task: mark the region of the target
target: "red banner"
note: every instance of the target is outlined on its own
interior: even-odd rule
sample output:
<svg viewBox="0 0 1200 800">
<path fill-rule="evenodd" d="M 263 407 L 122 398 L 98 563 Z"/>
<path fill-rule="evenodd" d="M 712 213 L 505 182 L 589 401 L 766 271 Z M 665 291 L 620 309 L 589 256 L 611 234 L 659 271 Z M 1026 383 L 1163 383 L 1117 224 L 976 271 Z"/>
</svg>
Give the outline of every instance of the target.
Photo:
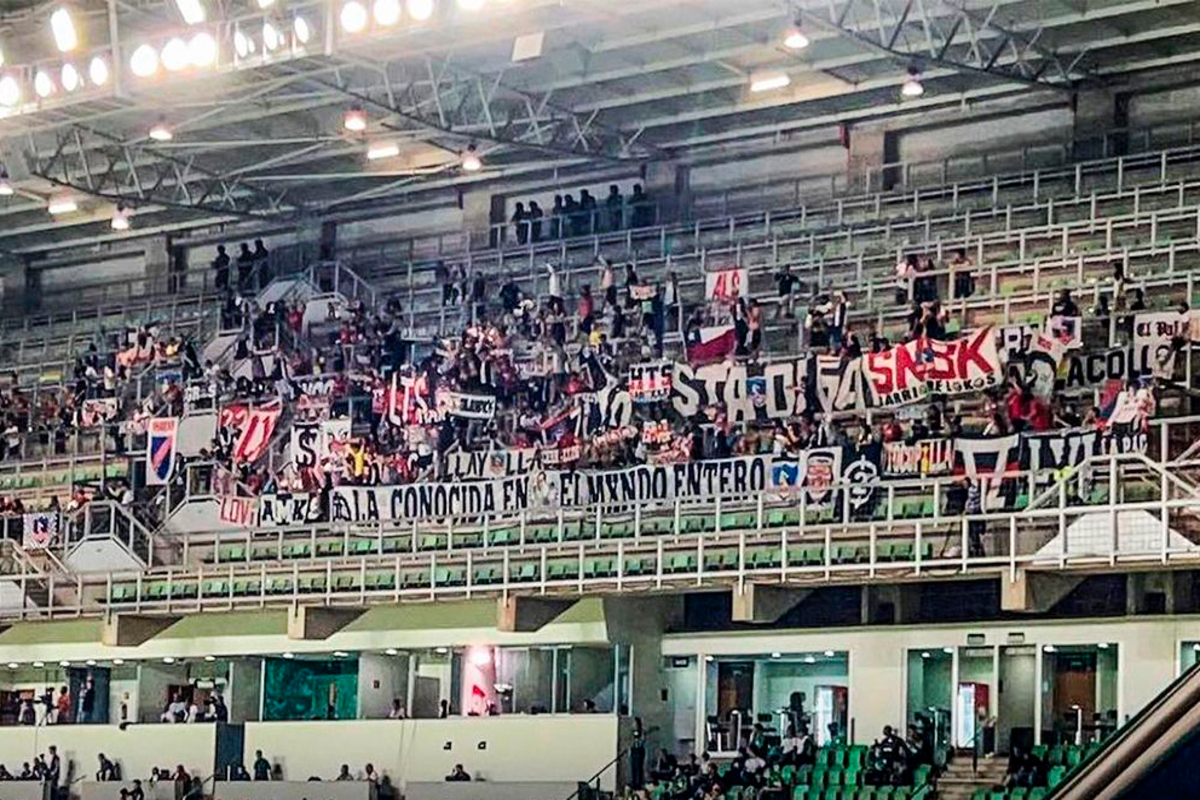
<svg viewBox="0 0 1200 800">
<path fill-rule="evenodd" d="M 240 403 L 224 407 L 220 410 L 218 423 L 221 428 L 226 428 L 235 432 L 233 451 L 233 461 L 238 462 L 254 462 L 264 454 L 272 438 L 283 407 L 277 403 L 270 406 L 255 408 Z"/>
<path fill-rule="evenodd" d="M 946 342 L 929 339 L 914 340 L 879 353 L 871 353 L 864 358 L 863 369 L 870 387 L 875 406 L 894 406 L 921 401 L 930 394 L 949 395 L 978 392 L 997 386 L 1004 375 L 992 327 L 966 332 L 961 338 Z"/>
</svg>

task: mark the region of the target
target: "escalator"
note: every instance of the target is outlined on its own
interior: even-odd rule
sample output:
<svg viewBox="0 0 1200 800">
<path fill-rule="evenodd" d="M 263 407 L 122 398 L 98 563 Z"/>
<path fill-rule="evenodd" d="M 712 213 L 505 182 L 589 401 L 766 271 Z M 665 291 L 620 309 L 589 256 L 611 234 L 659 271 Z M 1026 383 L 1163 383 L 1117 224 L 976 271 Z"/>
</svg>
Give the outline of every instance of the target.
<svg viewBox="0 0 1200 800">
<path fill-rule="evenodd" d="M 1046 800 L 1162 800 L 1200 796 L 1195 768 L 1200 762 L 1200 663 L 1183 674 L 1113 735 L 1097 752 L 1069 774 Z"/>
</svg>

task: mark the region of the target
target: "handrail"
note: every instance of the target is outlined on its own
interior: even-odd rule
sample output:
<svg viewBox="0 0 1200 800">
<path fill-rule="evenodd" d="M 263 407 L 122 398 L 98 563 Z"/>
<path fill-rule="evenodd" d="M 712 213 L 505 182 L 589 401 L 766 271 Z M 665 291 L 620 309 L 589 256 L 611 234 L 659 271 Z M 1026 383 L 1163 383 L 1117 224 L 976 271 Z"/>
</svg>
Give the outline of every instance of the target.
<svg viewBox="0 0 1200 800">
<path fill-rule="evenodd" d="M 1065 780 L 1050 792 L 1050 800 L 1112 800 L 1126 791 L 1153 769 L 1156 763 L 1184 736 L 1200 728 L 1200 662 L 1190 668 L 1161 692 L 1113 735 L 1083 767 L 1068 775 Z"/>
<path fill-rule="evenodd" d="M 577 782 L 577 788 L 563 800 L 576 800 L 585 785 L 590 789 L 592 783 L 597 783 L 597 789 L 599 781 L 605 773 L 616 765 L 631 752 L 634 747 L 639 743 L 644 747 L 648 736 L 658 731 L 659 727 L 653 727 L 639 733 L 635 731 L 634 742 L 621 751 L 612 759 L 586 780 Z"/>
</svg>

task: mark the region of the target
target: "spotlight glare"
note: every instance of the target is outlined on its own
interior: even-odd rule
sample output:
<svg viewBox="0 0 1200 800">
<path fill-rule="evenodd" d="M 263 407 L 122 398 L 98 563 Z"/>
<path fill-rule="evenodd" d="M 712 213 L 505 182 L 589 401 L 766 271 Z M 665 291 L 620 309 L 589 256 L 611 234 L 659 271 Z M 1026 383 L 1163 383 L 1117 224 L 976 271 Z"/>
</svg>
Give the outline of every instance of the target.
<svg viewBox="0 0 1200 800">
<path fill-rule="evenodd" d="M 274 51 L 279 46 L 281 39 L 279 32 L 270 21 L 264 21 L 262 28 L 262 39 L 265 52 Z"/>
<path fill-rule="evenodd" d="M 70 12 L 64 7 L 59 7 L 50 17 L 51 29 L 58 49 L 62 52 L 68 52 L 76 48 L 78 44 L 78 36 Z"/>
<path fill-rule="evenodd" d="M 149 131 L 148 135 L 150 139 L 159 142 L 163 142 L 170 141 L 173 137 L 173 132 L 163 119 L 161 119 L 153 125 Z"/>
<path fill-rule="evenodd" d="M 408 0 L 408 13 L 411 18 L 417 21 L 424 21 L 430 19 L 433 14 L 434 8 L 434 4 L 433 0 Z"/>
<path fill-rule="evenodd" d="M 177 7 L 184 21 L 188 25 L 195 25 L 204 22 L 206 17 L 205 8 L 200 0 L 176 0 Z"/>
<path fill-rule="evenodd" d="M 164 46 L 161 55 L 161 63 L 168 71 L 177 72 L 186 68 L 190 61 L 190 54 L 188 46 L 180 37 L 170 39 Z"/>
<path fill-rule="evenodd" d="M 402 11 L 400 0 L 375 0 L 373 6 L 373 13 L 375 21 L 378 25 L 385 26 L 390 26 L 394 25 L 399 21 Z"/>
<path fill-rule="evenodd" d="M 207 67 L 213 65 L 217 59 L 217 44 L 212 35 L 207 32 L 199 32 L 190 41 L 188 48 L 190 61 L 193 66 L 200 67 Z"/>
<path fill-rule="evenodd" d="M 234 45 L 236 54 L 240 58 L 246 58 L 253 50 L 253 44 L 245 34 L 239 28 L 234 35 Z"/>
<path fill-rule="evenodd" d="M 79 73 L 73 64 L 65 64 L 62 68 L 60 76 L 60 83 L 67 92 L 72 92 L 79 88 L 81 82 Z"/>
<path fill-rule="evenodd" d="M 476 11 L 482 9 L 485 4 L 485 0 L 458 0 L 458 5 L 460 9 L 471 11 Z"/>
<path fill-rule="evenodd" d="M 152 76 L 157 72 L 159 61 L 158 54 L 154 47 L 148 44 L 142 44 L 133 51 L 130 60 L 130 68 L 134 75 L 141 78 L 147 78 Z"/>
<path fill-rule="evenodd" d="M 399 145 L 393 141 L 387 141 L 373 143 L 369 145 L 367 153 L 368 160 L 376 160 L 390 158 L 399 155 L 400 151 Z"/>
<path fill-rule="evenodd" d="M 119 206 L 111 219 L 111 228 L 115 231 L 127 231 L 130 227 L 130 223 L 128 211 Z"/>
<path fill-rule="evenodd" d="M 354 107 L 346 112 L 343 121 L 344 128 L 348 131 L 357 133 L 365 130 L 367 126 L 367 117 L 365 111 L 358 107 Z"/>
<path fill-rule="evenodd" d="M 475 145 L 471 144 L 467 149 L 463 157 L 461 165 L 463 170 L 467 172 L 479 172 L 482 168 L 482 162 L 476 151 Z"/>
<path fill-rule="evenodd" d="M 902 86 L 901 91 L 902 98 L 916 98 L 922 96 L 925 91 L 923 84 L 920 79 L 920 73 L 914 68 L 909 70 L 908 77 Z"/>
<path fill-rule="evenodd" d="M 751 76 L 750 92 L 754 93 L 760 93 L 783 88 L 791 84 L 790 76 L 785 72 L 771 72 L 757 73 Z"/>
<path fill-rule="evenodd" d="M 53 94 L 55 87 L 54 81 L 47 71 L 39 70 L 36 74 L 34 81 L 34 88 L 37 95 L 42 98 L 46 98 Z"/>
<path fill-rule="evenodd" d="M 301 44 L 307 44 L 311 37 L 311 29 L 305 18 L 301 16 L 297 16 L 294 21 L 293 26 L 294 34 L 297 41 Z"/>
<path fill-rule="evenodd" d="M 12 75 L 5 75 L 0 80 L 0 104 L 11 107 L 17 105 L 21 99 L 21 90 L 20 85 Z"/>
<path fill-rule="evenodd" d="M 342 7 L 340 14 L 341 25 L 347 33 L 359 33 L 366 27 L 368 20 L 367 9 L 357 0 L 348 0 Z"/>
<path fill-rule="evenodd" d="M 104 85 L 108 81 L 109 73 L 108 65 L 105 59 L 100 56 L 96 56 L 91 61 L 89 67 L 89 76 L 92 83 L 98 86 Z"/>
<path fill-rule="evenodd" d="M 794 26 L 787 31 L 784 40 L 784 45 L 787 49 L 794 50 L 801 50 L 806 48 L 811 44 L 810 40 L 800 27 Z"/>
</svg>

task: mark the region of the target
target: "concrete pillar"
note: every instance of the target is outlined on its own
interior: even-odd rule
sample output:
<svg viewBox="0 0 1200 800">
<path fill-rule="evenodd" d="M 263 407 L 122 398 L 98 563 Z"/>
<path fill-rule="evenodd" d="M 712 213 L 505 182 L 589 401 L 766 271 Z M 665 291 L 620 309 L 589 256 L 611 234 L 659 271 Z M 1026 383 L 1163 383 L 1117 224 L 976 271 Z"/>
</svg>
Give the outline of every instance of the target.
<svg viewBox="0 0 1200 800">
<path fill-rule="evenodd" d="M 171 264 L 168 240 L 165 234 L 146 238 L 144 245 L 144 268 L 148 291 L 155 293 L 166 293 L 171 291 L 170 282 Z"/>
<path fill-rule="evenodd" d="M 690 168 L 673 162 L 651 162 L 644 167 L 643 188 L 657 208 L 658 222 L 669 223 L 689 219 L 692 205 L 690 185 Z"/>
<path fill-rule="evenodd" d="M 1082 578 L 1073 576 L 1034 572 L 1024 569 L 1018 569 L 1014 579 L 1010 581 L 1007 573 L 1001 576 L 1001 610 L 1028 613 L 1044 613 L 1050 610 L 1071 591 L 1082 582 Z"/>
<path fill-rule="evenodd" d="M 878 191 L 882 189 L 880 172 L 885 160 L 885 141 L 887 133 L 883 128 L 851 127 L 845 132 L 848 139 L 847 181 L 852 191 Z M 870 174 L 871 181 L 867 182 Z"/>
<path fill-rule="evenodd" d="M 293 605 L 288 609 L 287 634 L 289 639 L 298 640 L 325 640 L 351 623 L 365 612 L 366 608 L 335 608 L 315 606 Z"/>
<path fill-rule="evenodd" d="M 552 599 L 533 597 L 510 596 L 497 600 L 497 627 L 499 631 L 508 633 L 521 632 L 535 632 L 551 622 L 578 602 L 574 599 Z"/>
<path fill-rule="evenodd" d="M 470 237 L 473 250 L 489 241 L 489 235 L 493 211 L 492 193 L 484 188 L 464 190 L 460 196 L 460 202 L 463 213 L 463 227 Z"/>
<path fill-rule="evenodd" d="M 24 260 L 14 257 L 5 257 L 0 260 L 0 315 L 9 316 L 18 316 L 35 311 L 40 307 L 40 271 L 31 270 Z"/>
<path fill-rule="evenodd" d="M 785 614 L 792 610 L 811 594 L 812 590 L 748 583 L 739 590 L 735 588 L 732 594 L 732 621 L 736 623 L 768 624 L 776 622 Z"/>
<path fill-rule="evenodd" d="M 909 624 L 917 621 L 920 605 L 920 586 L 915 584 L 898 584 L 894 585 L 866 585 L 862 587 L 862 625 Z"/>
<path fill-rule="evenodd" d="M 296 245 L 298 253 L 297 267 L 307 265 L 316 261 L 332 260 L 336 254 L 336 236 L 337 226 L 335 221 L 326 221 L 316 217 L 305 216 L 296 220 Z"/>
<path fill-rule="evenodd" d="M 1076 142 L 1076 158 L 1098 158 L 1122 154 L 1127 146 L 1127 137 L 1110 137 L 1105 135 L 1115 128 L 1124 127 L 1126 120 L 1118 120 L 1118 109 L 1126 107 L 1124 102 L 1119 103 L 1117 94 L 1112 88 L 1097 88 L 1077 92 L 1074 97 L 1074 138 Z"/>
<path fill-rule="evenodd" d="M 110 614 L 105 617 L 102 630 L 101 641 L 104 646 L 115 647 L 137 647 L 158 635 L 179 620 L 181 616 L 153 616 L 133 614 Z"/>
</svg>

